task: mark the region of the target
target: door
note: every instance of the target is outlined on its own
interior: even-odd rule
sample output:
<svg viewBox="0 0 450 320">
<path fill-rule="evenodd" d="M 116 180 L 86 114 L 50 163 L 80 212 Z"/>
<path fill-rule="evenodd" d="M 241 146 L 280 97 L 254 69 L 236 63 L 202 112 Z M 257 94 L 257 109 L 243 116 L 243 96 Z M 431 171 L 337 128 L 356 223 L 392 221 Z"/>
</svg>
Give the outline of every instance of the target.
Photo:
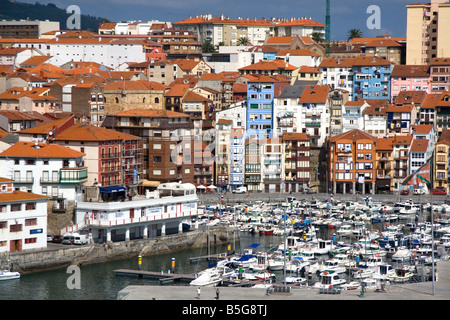
<svg viewBox="0 0 450 320">
<path fill-rule="evenodd" d="M 20 239 L 18 240 L 10 240 L 10 252 L 22 251 L 22 240 Z"/>
</svg>

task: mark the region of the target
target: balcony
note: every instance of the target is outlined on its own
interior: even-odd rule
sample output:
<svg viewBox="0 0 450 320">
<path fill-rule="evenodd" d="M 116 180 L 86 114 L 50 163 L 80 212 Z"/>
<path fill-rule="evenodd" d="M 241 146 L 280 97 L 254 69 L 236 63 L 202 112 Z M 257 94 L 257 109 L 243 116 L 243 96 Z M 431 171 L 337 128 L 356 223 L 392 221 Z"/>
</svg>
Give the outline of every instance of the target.
<svg viewBox="0 0 450 320">
<path fill-rule="evenodd" d="M 15 178 L 14 180 L 14 184 L 33 184 L 34 182 L 34 178 L 32 177 L 27 177 L 23 178 Z"/>
<path fill-rule="evenodd" d="M 60 184 L 81 184 L 87 181 L 88 174 L 88 170 L 87 167 L 78 167 L 76 168 L 62 168 L 60 171 Z"/>
</svg>

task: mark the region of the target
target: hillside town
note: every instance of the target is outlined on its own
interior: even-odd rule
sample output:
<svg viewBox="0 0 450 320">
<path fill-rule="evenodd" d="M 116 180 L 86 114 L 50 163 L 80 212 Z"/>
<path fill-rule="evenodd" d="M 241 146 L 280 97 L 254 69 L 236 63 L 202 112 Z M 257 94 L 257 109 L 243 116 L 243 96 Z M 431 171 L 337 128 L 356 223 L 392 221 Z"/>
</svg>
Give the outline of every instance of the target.
<svg viewBox="0 0 450 320">
<path fill-rule="evenodd" d="M 306 17 L 261 19 L 205 14 L 178 21 L 149 21 L 105 22 L 94 32 L 83 30 L 60 30 L 59 23 L 48 21 L 0 21 L 0 209 L 6 213 L 21 211 L 21 220 L 12 214 L 0 219 L 0 252 L 10 252 L 46 247 L 47 212 L 57 214 L 79 211 L 70 226 L 100 216 L 105 208 L 89 202 L 137 198 L 163 192 L 170 186 L 184 186 L 187 207 L 195 211 L 197 204 L 190 207 L 193 193 L 285 193 L 371 194 L 432 193 L 446 195 L 449 191 L 450 123 L 450 2 L 441 0 L 405 5 L 408 20 L 405 37 L 392 37 L 388 34 L 373 38 L 356 37 L 325 43 L 325 24 Z M 130 228 L 112 233 L 99 228 L 93 237 L 99 239 L 130 238 Z M 164 224 L 151 231 L 144 227 L 131 232 L 165 234 Z M 122 209 L 130 218 L 146 215 L 126 205 Z M 10 235 L 26 228 L 36 230 L 12 241 Z M 181 231 L 181 220 L 166 227 Z M 120 209 L 110 208 L 118 218 Z"/>
</svg>

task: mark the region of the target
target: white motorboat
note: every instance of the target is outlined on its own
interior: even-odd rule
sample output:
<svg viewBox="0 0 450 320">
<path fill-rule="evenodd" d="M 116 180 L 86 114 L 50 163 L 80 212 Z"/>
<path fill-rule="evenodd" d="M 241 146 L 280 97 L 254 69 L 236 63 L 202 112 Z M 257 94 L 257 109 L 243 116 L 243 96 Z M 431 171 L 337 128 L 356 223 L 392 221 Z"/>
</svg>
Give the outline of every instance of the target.
<svg viewBox="0 0 450 320">
<path fill-rule="evenodd" d="M 308 279 L 297 276 L 290 276 L 286 277 L 285 281 L 283 281 L 283 283 L 288 284 L 307 284 L 307 280 Z"/>
<path fill-rule="evenodd" d="M 314 288 L 324 289 L 328 289 L 331 287 L 339 286 L 345 284 L 347 280 L 340 278 L 338 274 L 334 272 L 333 273 L 325 272 L 321 274 L 321 278 L 320 281 L 319 281 L 314 284 Z"/>
<path fill-rule="evenodd" d="M 211 286 L 215 286 L 222 281 L 221 275 L 219 273 L 203 272 L 198 276 L 198 277 L 190 282 L 190 286 L 200 286 L 204 287 Z"/>
<path fill-rule="evenodd" d="M 407 282 L 411 280 L 414 274 L 407 268 L 397 268 L 396 270 L 395 268 L 395 273 L 388 276 L 388 280 L 389 280 L 396 283 L 403 283 Z"/>
<path fill-rule="evenodd" d="M 358 270 L 354 271 L 352 275 L 354 279 L 361 279 L 372 278 L 375 272 L 374 269 L 370 268 L 358 268 Z"/>
<path fill-rule="evenodd" d="M 20 278 L 20 274 L 21 273 L 8 270 L 0 270 L 0 280 L 9 280 L 18 279 Z"/>
<path fill-rule="evenodd" d="M 339 236 L 343 236 L 343 237 L 351 235 L 353 230 L 352 226 L 348 224 L 345 224 L 341 226 L 336 232 Z"/>
<path fill-rule="evenodd" d="M 379 265 L 375 268 L 375 272 L 373 275 L 373 279 L 378 280 L 387 280 L 389 276 L 393 276 L 395 273 L 395 269 L 389 264 L 384 263 Z"/>
<path fill-rule="evenodd" d="M 331 272 L 340 273 L 344 273 L 346 272 L 346 268 L 342 265 L 340 265 L 339 261 L 334 259 L 330 259 L 325 261 L 324 264 L 320 265 L 320 269 L 319 269 L 322 273 L 326 272 L 330 273 Z"/>
</svg>

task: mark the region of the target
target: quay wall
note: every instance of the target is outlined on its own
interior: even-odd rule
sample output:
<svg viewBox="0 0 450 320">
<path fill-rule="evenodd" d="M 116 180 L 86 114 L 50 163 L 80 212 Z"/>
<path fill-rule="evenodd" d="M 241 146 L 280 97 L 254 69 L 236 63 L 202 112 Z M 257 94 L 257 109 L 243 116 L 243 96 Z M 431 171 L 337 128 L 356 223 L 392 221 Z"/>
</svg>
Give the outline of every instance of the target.
<svg viewBox="0 0 450 320">
<path fill-rule="evenodd" d="M 64 268 L 73 265 L 92 264 L 141 256 L 150 256 L 156 254 L 168 253 L 185 249 L 198 248 L 203 247 L 208 245 L 213 246 L 223 244 L 227 244 L 233 241 L 233 229 L 222 227 L 213 227 L 207 232 L 201 228 L 188 232 L 168 235 L 147 239 L 138 239 L 126 241 L 99 244 L 77 245 L 60 245 L 60 248 L 50 248 L 38 250 L 33 250 L 9 253 L 9 255 L 4 254 L 0 255 L 0 260 L 5 267 L 8 258 L 13 267 L 13 270 L 24 274 L 29 273 Z"/>
</svg>

